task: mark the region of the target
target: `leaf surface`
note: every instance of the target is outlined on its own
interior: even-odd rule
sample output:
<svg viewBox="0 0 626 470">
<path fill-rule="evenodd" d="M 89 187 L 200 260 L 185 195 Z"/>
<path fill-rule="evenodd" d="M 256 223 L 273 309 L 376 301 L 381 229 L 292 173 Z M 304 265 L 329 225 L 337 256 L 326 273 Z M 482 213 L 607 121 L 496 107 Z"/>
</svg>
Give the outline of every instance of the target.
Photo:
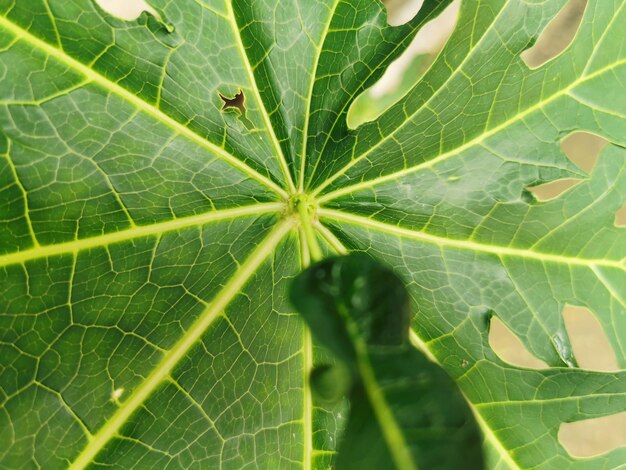
<svg viewBox="0 0 626 470">
<path fill-rule="evenodd" d="M 426 0 L 415 18 L 401 27 L 388 27 L 384 7 L 376 0 L 285 1 L 153 0 L 158 16 L 145 13 L 132 22 L 115 18 L 90 1 L 0 0 L 0 426 L 5 444 L 0 451 L 0 467 L 194 467 L 328 468 L 346 425 L 347 402 L 320 403 L 308 393 L 309 371 L 330 358 L 313 340 L 286 297 L 291 280 L 309 261 L 313 249 L 303 227 L 309 218 L 323 253 L 364 252 L 390 266 L 406 285 L 417 312 L 410 337 L 454 378 L 472 407 L 483 433 L 489 468 L 618 468 L 626 458 L 625 447 L 583 460 L 570 456 L 558 440 L 560 424 L 617 413 L 626 409 L 626 237 L 614 218 L 626 199 L 625 158 L 626 8 L 624 0 L 589 0 L 577 35 L 563 54 L 532 70 L 520 58 L 566 1 L 463 1 L 454 33 L 434 63 L 408 94 L 374 121 L 350 130 L 345 119 L 352 101 L 377 80 L 422 26 L 439 14 L 449 2 Z M 613 373 L 579 369 L 560 313 L 567 304 L 587 307 L 598 317 L 622 369 Z M 488 328 L 496 315 L 547 368 L 534 371 L 503 362 L 489 346 Z M 611 141 L 588 176 L 560 151 L 560 139 L 579 129 L 598 134 Z M 571 176 L 583 181 L 553 201 L 535 201 L 526 188 Z M 224 102 L 243 93 L 244 109 L 222 109 Z M 296 201 L 306 201 L 306 211 L 295 211 Z"/>
</svg>

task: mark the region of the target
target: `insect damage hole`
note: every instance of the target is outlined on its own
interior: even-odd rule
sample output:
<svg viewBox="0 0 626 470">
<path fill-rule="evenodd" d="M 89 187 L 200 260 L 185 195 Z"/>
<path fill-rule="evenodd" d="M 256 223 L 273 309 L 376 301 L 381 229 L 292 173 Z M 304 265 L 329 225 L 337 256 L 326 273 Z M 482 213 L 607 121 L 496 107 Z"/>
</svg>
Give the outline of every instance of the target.
<svg viewBox="0 0 626 470">
<path fill-rule="evenodd" d="M 357 96 L 348 109 L 347 116 L 348 127 L 353 129 L 367 122 L 373 121 L 379 117 L 390 107 L 404 97 L 421 78 L 443 48 L 451 35 L 457 20 L 460 4 L 460 0 L 455 0 L 443 10 L 441 14 L 422 27 L 405 51 L 395 60 L 390 64 L 377 82 Z"/>
<path fill-rule="evenodd" d="M 591 133 L 583 131 L 575 131 L 562 139 L 560 145 L 563 152 L 574 164 L 587 173 L 590 173 L 593 169 L 601 151 L 609 143 L 606 139 Z M 526 188 L 538 201 L 547 201 L 558 197 L 581 182 L 583 180 L 576 178 L 564 178 Z"/>
<path fill-rule="evenodd" d="M 548 368 L 548 365 L 543 361 L 539 359 L 529 352 L 518 337 L 513 332 L 509 330 L 499 318 L 494 316 L 490 318 L 489 337 L 489 345 L 498 356 L 504 361 L 513 365 L 526 368 L 539 369 Z"/>
<path fill-rule="evenodd" d="M 592 312 L 588 308 L 567 305 L 562 312 L 566 327 L 572 346 L 574 354 L 580 367 L 586 369 L 600 371 L 616 371 L 620 369 L 613 349 L 600 323 Z"/>
<path fill-rule="evenodd" d="M 145 11 L 158 18 L 158 14 L 155 9 L 150 6 L 145 0 L 95 0 L 99 7 L 106 11 L 108 13 L 124 20 L 135 20 Z"/>
<path fill-rule="evenodd" d="M 238 109 L 242 115 L 246 115 L 245 100 L 245 96 L 242 90 L 239 90 L 234 96 L 233 98 L 229 98 L 220 93 L 218 93 L 223 103 L 221 110 L 224 111 L 230 109 Z"/>
<path fill-rule="evenodd" d="M 588 173 L 592 171 L 599 156 L 604 147 L 609 143 L 606 139 L 597 135 L 584 131 L 576 131 L 569 134 L 561 140 L 561 149 L 573 163 L 583 170 Z"/>
<path fill-rule="evenodd" d="M 406 23 L 417 15 L 424 3 L 424 0 L 383 0 L 384 5 L 387 10 L 388 25 L 392 26 L 398 26 Z"/>
<path fill-rule="evenodd" d="M 562 54 L 572 42 L 580 26 L 588 0 L 570 0 L 549 23 L 531 47 L 522 52 L 520 56 L 529 68 L 534 69 L 539 67 Z"/>
<path fill-rule="evenodd" d="M 561 424 L 558 433 L 558 438 L 561 444 L 572 457 L 583 458 L 592 457 L 603 454 L 618 448 L 626 446 L 626 412 L 622 412 L 616 414 Z"/>
<path fill-rule="evenodd" d="M 245 126 L 249 130 L 253 129 L 253 124 L 247 117 L 247 110 L 245 104 L 245 96 L 244 91 L 240 89 L 231 99 L 223 94 L 218 92 L 218 95 L 222 102 L 221 112 L 228 112 L 234 110 L 236 113 L 238 110 L 238 118 Z"/>
</svg>

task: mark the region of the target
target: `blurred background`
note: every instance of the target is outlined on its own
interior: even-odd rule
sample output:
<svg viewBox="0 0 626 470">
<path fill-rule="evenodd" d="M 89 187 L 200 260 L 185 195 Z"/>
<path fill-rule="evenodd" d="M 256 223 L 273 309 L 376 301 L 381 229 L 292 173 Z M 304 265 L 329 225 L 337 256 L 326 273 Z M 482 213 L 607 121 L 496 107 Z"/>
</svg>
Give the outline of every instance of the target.
<svg viewBox="0 0 626 470">
<path fill-rule="evenodd" d="M 377 118 L 386 109 L 401 98 L 420 78 L 432 63 L 445 44 L 453 29 L 458 15 L 460 0 L 455 0 L 443 13 L 420 31 L 406 51 L 391 65 L 379 81 L 355 100 L 349 111 L 348 121 L 352 127 Z M 579 366 L 591 370 L 610 371 L 619 370 L 615 354 L 594 313 L 583 307 L 567 306 L 562 312 Z M 559 439 L 572 455 L 582 457 L 597 455 L 626 444 L 626 411 L 617 415 L 573 423 L 564 423 L 560 428 Z M 535 44 L 520 56 L 530 68 L 536 68 L 563 52 L 574 38 L 586 6 L 586 0 L 569 0 L 540 36 Z M 490 331 L 490 344 L 502 359 L 517 366 L 533 368 L 545 368 L 545 364 L 527 351 L 519 339 L 515 336 L 498 320 L 493 319 Z M 566 155 L 582 169 L 588 172 L 592 171 L 599 153 L 607 143 L 603 138 L 585 132 L 576 132 L 562 140 L 562 148 Z M 95 0 L 103 9 L 126 20 L 133 20 L 144 11 L 157 14 L 144 0 Z M 410 20 L 421 7 L 423 0 L 384 0 L 390 25 L 398 25 Z M 542 202 L 558 197 L 581 180 L 565 179 L 528 189 Z M 626 203 L 616 215 L 616 225 L 626 226 Z"/>
</svg>

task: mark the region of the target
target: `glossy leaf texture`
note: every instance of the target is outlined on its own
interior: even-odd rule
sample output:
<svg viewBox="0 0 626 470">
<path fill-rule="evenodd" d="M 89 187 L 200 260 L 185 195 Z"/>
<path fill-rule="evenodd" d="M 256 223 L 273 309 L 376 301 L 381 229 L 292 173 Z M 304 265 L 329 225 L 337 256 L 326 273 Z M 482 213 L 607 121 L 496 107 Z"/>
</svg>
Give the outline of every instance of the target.
<svg viewBox="0 0 626 470">
<path fill-rule="evenodd" d="M 317 345 L 287 299 L 290 281 L 310 262 L 312 226 L 324 254 L 362 252 L 387 264 L 402 280 L 417 311 L 409 337 L 453 377 L 478 418 L 488 468 L 616 468 L 626 460 L 625 447 L 582 460 L 571 456 L 557 439 L 561 424 L 618 413 L 626 409 L 626 236 L 614 217 L 626 200 L 625 154 L 626 12 L 625 0 L 588 0 L 577 35 L 564 53 L 532 70 L 520 58 L 565 4 L 566 0 L 462 0 L 456 29 L 433 64 L 408 94 L 374 121 L 350 130 L 345 120 L 350 105 L 450 2 L 426 0 L 414 20 L 391 28 L 379 0 L 150 0 L 158 16 L 145 13 L 130 22 L 111 16 L 90 0 L 0 0 L 0 395 L 0 467 L 92 468 L 326 468 L 333 464 L 348 412 L 346 402 L 322 403 L 308 392 L 309 371 L 329 360 L 329 352 Z M 579 369 L 561 313 L 565 304 L 585 307 L 596 315 L 614 351 L 620 371 L 606 372 Z M 494 315 L 548 368 L 526 369 L 502 361 L 489 346 L 488 329 Z M 560 140 L 578 129 L 603 136 L 610 142 L 588 176 L 561 152 Z M 540 183 L 573 176 L 583 181 L 552 201 L 535 201 L 526 189 Z M 243 92 L 245 110 L 222 105 Z"/>
<path fill-rule="evenodd" d="M 423 468 L 456 468 L 483 469 L 479 429 L 465 400 L 453 381 L 439 366 L 431 362 L 409 342 L 410 312 L 408 293 L 400 280 L 392 271 L 366 255 L 357 254 L 328 259 L 311 266 L 296 277 L 291 288 L 292 303 L 303 316 L 315 339 L 335 355 L 339 362 L 319 366 L 311 372 L 311 385 L 319 400 L 337 401 L 343 396 L 349 397 L 350 411 L 336 461 L 336 469 Z"/>
</svg>

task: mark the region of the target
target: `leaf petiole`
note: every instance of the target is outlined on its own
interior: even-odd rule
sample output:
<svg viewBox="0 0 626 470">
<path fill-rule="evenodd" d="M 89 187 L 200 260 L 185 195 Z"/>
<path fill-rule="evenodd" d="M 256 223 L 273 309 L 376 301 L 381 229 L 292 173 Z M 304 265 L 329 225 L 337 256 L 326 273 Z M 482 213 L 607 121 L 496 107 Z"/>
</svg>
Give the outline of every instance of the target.
<svg viewBox="0 0 626 470">
<path fill-rule="evenodd" d="M 300 219 L 302 227 L 310 253 L 310 255 L 313 261 L 321 260 L 323 256 L 313 226 L 311 218 L 311 211 L 312 207 L 307 197 L 300 196 L 294 201 L 295 203 L 296 209 Z"/>
</svg>

